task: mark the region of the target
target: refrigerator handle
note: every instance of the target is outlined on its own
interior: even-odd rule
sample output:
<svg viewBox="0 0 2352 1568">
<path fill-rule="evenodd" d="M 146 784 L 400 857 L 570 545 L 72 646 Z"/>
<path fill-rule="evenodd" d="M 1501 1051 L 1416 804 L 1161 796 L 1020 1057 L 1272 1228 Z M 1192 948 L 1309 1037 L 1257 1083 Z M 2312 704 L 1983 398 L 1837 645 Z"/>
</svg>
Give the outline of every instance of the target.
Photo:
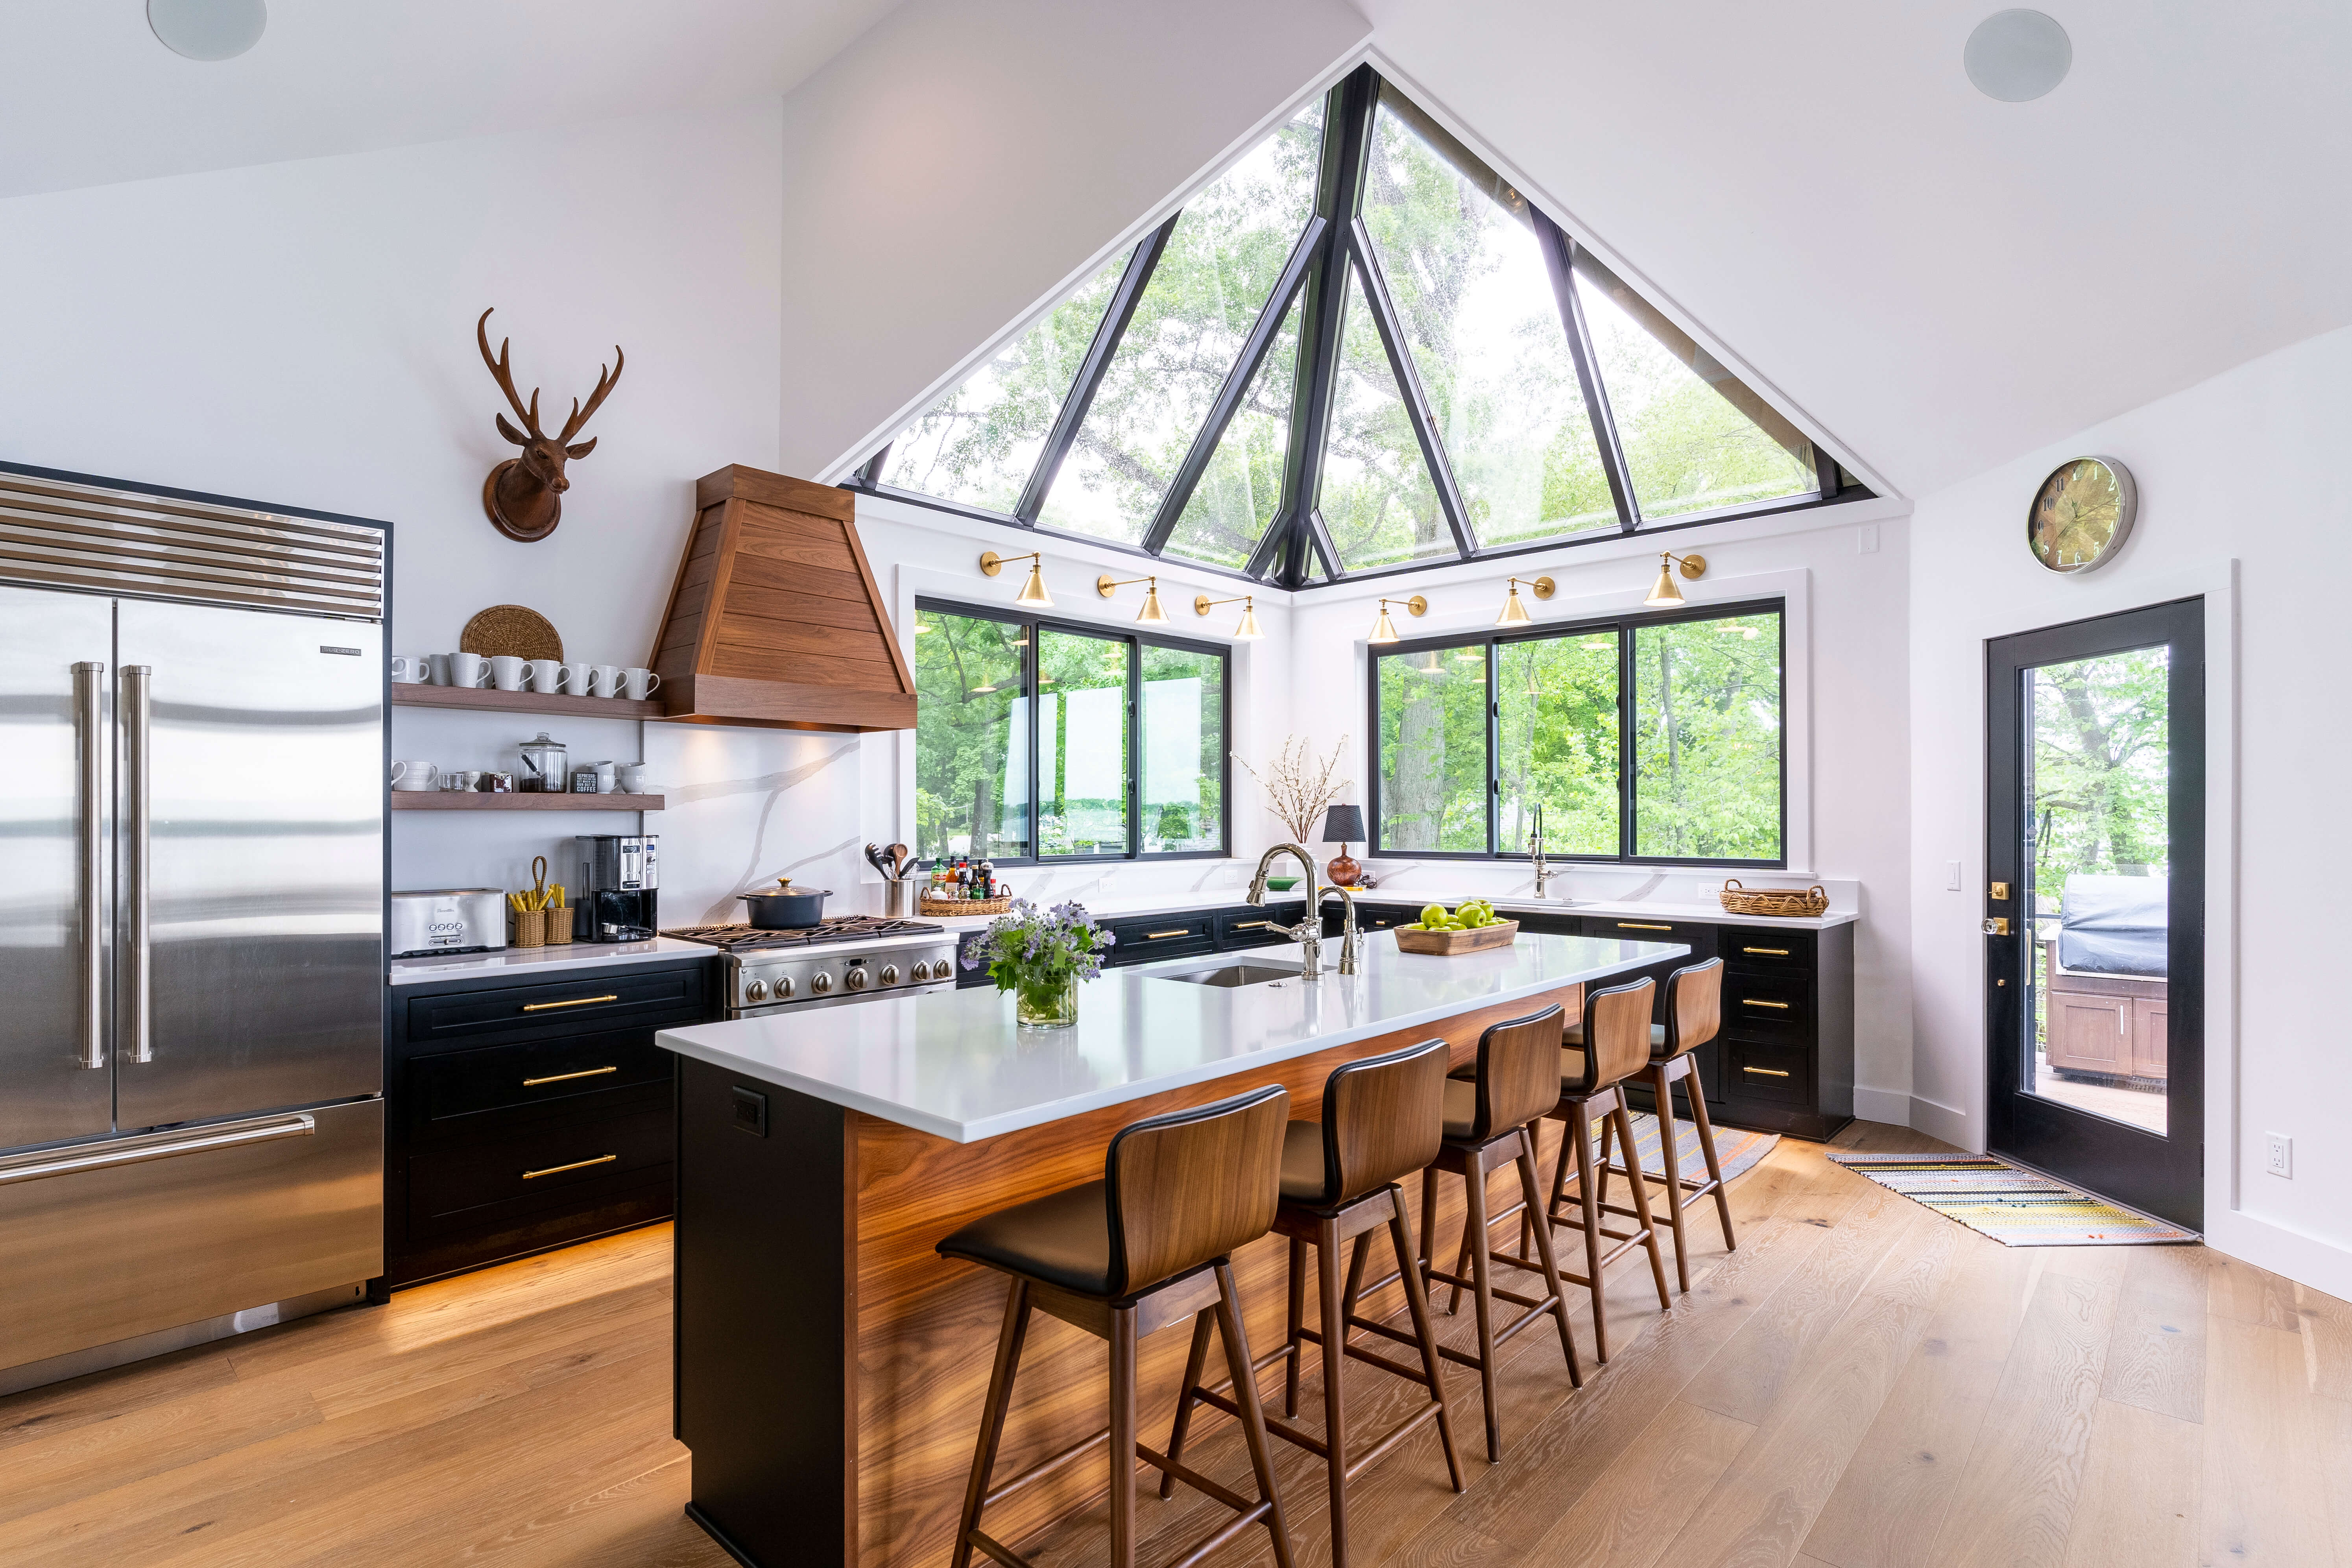
<svg viewBox="0 0 2352 1568">
<path fill-rule="evenodd" d="M 72 665 L 80 820 L 80 879 L 82 1026 L 78 1067 L 101 1070 L 105 1066 L 104 920 L 106 884 L 104 786 L 105 744 L 102 678 L 106 666 L 100 662 L 79 662 Z"/>
<path fill-rule="evenodd" d="M 123 890 L 127 932 L 122 1036 L 130 1063 L 145 1064 L 153 1061 L 151 1026 L 150 856 L 151 816 L 150 721 L 150 666 L 125 666 L 120 668 L 125 809 L 122 837 L 124 869 Z"/>
</svg>

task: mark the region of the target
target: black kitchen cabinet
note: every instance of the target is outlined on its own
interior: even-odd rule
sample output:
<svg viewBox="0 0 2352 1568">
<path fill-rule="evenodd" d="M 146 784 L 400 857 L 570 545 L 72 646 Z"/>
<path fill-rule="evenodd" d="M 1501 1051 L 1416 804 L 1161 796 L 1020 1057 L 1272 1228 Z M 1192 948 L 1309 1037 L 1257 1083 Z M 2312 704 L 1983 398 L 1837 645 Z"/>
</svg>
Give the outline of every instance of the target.
<svg viewBox="0 0 2352 1568">
<path fill-rule="evenodd" d="M 385 1272 L 376 1294 L 668 1218 L 674 1210 L 674 1058 L 653 1041 L 656 1031 L 717 1018 L 716 958 L 699 958 L 562 972 L 521 982 L 511 976 L 485 976 L 392 986 L 386 1065 Z"/>
<path fill-rule="evenodd" d="M 1274 931 L 1276 926 L 1294 926 L 1304 919 L 1304 899 L 1295 897 L 1259 906 L 1244 903 L 1162 913 L 1126 913 L 1097 920 L 1115 939 L 1105 963 L 1109 969 L 1178 958 L 1282 943 L 1290 940 Z M 956 978 L 959 988 L 993 984 L 985 966 L 967 971 L 961 961 L 985 928 L 960 932 Z"/>
</svg>

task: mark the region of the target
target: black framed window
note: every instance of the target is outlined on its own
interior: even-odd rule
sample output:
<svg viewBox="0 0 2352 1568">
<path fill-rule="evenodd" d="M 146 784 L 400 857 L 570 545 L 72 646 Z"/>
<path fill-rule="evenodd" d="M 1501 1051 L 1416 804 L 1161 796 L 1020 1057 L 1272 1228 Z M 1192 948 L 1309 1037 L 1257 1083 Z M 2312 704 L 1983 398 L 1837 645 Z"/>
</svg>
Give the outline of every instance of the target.
<svg viewBox="0 0 2352 1568">
<path fill-rule="evenodd" d="M 1401 642 L 1373 649 L 1368 691 L 1372 796 L 1370 829 L 1374 854 L 1423 858 L 1523 858 L 1540 806 L 1548 858 L 1594 861 L 1777 867 L 1786 865 L 1785 617 L 1781 600 L 1592 619 L 1530 629 Z"/>
<path fill-rule="evenodd" d="M 1127 254 L 1104 268 L 862 465 L 849 486 L 1013 526 L 1298 588 L 1868 496 L 1835 459 L 1369 65 L 1270 134 Z"/>
<path fill-rule="evenodd" d="M 1225 855 L 1229 842 L 1231 692 L 1228 650 L 1222 647 L 957 604 L 918 600 L 914 661 L 918 687 L 916 856 L 924 859 L 970 855 L 1003 864 Z"/>
</svg>

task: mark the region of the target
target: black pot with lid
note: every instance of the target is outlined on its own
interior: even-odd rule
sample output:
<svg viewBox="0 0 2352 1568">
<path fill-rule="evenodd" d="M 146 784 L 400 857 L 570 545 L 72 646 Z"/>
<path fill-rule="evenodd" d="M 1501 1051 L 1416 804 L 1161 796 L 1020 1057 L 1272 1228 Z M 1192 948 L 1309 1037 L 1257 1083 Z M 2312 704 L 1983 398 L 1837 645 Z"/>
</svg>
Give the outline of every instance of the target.
<svg viewBox="0 0 2352 1568">
<path fill-rule="evenodd" d="M 789 878 L 778 878 L 776 889 L 738 895 L 748 910 L 748 923 L 756 930 L 793 930 L 814 927 L 821 923 L 824 901 L 830 896 L 830 889 L 794 889 Z"/>
</svg>

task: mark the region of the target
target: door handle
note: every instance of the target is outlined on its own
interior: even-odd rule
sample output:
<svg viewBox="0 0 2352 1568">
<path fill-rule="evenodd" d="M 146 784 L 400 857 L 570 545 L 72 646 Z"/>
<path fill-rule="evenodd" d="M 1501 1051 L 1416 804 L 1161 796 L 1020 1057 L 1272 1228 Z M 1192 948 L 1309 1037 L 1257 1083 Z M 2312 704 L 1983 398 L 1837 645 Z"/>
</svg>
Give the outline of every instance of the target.
<svg viewBox="0 0 2352 1568">
<path fill-rule="evenodd" d="M 105 1067 L 104 918 L 106 887 L 104 788 L 105 779 L 104 692 L 100 681 L 107 667 L 95 661 L 73 664 L 79 825 L 82 1022 L 78 1067 L 97 1070 Z"/>
<path fill-rule="evenodd" d="M 151 666 L 125 666 L 120 670 L 124 780 L 126 808 L 123 834 L 125 922 L 127 931 L 122 994 L 124 1007 L 121 1034 L 128 1046 L 127 1060 L 137 1065 L 152 1062 L 150 919 L 151 805 Z"/>
<path fill-rule="evenodd" d="M 2006 936 L 2011 934 L 2010 922 L 2007 917 L 1990 917 L 1983 920 L 1981 929 L 1983 934 L 1990 936 Z"/>
<path fill-rule="evenodd" d="M 48 1156 L 27 1158 L 17 1163 L 0 1163 L 0 1185 L 164 1159 L 210 1150 L 316 1134 L 316 1119 L 309 1113 L 293 1114 L 209 1128 L 186 1136 L 163 1135 L 143 1140 L 128 1140 L 96 1150 L 79 1150 Z"/>
<path fill-rule="evenodd" d="M 581 1005 L 617 1002 L 617 994 L 604 994 L 601 995 L 536 1004 L 523 1005 L 521 1011 L 528 1013 Z"/>
</svg>

